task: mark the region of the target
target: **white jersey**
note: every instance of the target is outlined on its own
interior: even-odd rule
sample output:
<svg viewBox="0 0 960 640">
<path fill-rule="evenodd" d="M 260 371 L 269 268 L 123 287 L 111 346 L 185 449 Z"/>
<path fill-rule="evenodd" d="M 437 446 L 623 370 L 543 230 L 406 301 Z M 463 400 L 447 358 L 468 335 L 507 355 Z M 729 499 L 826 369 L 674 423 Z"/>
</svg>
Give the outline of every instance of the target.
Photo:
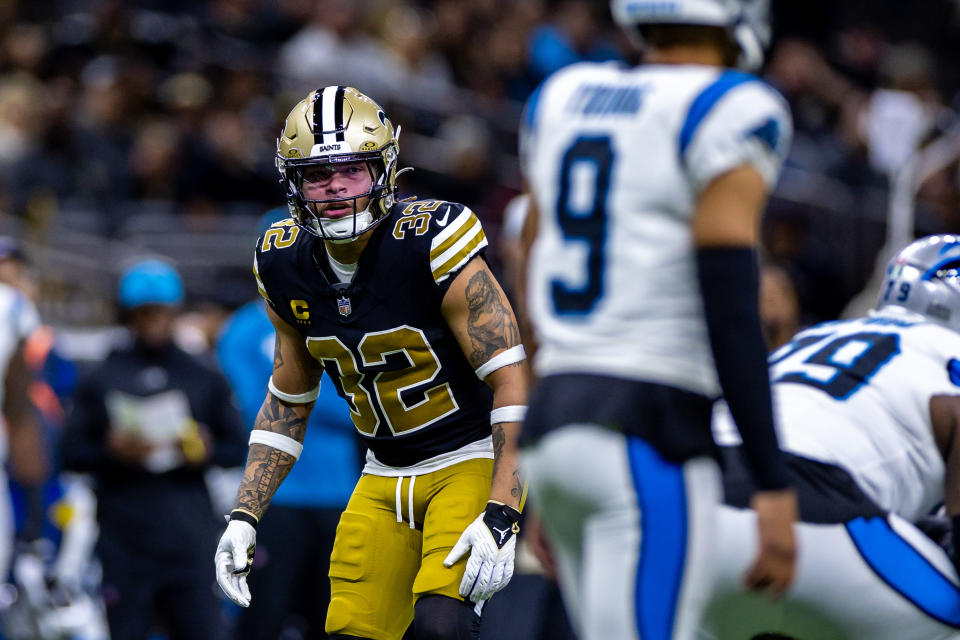
<svg viewBox="0 0 960 640">
<path fill-rule="evenodd" d="M 943 501 L 945 465 L 934 439 L 929 407 L 931 397 L 939 394 L 960 395 L 960 335 L 914 315 L 886 309 L 867 318 L 822 324 L 797 334 L 792 341 L 770 356 L 777 429 L 782 449 L 801 456 L 835 464 L 849 471 L 859 487 L 879 506 L 913 522 Z M 739 437 L 727 411 L 721 406 L 715 411 L 714 436 L 719 444 L 739 444 Z"/>
<path fill-rule="evenodd" d="M 538 235 L 531 253 L 528 274 L 529 308 L 539 344 L 534 368 L 541 375 L 575 372 L 617 376 L 666 384 L 712 396 L 719 392 L 702 310 L 690 221 L 698 194 L 715 177 L 739 166 L 750 165 L 771 185 L 776 179 L 793 131 L 788 109 L 779 94 L 750 74 L 697 65 L 646 65 L 629 70 L 613 64 L 577 64 L 549 77 L 527 105 L 521 146 L 524 168 L 539 214 Z"/>
<path fill-rule="evenodd" d="M 22 340 L 26 339 L 39 325 L 39 317 L 33 304 L 19 290 L 0 283 L 0 406 L 3 406 L 6 375 L 11 358 Z M 6 460 L 7 448 L 6 430 L 0 429 L 0 462 Z"/>
</svg>

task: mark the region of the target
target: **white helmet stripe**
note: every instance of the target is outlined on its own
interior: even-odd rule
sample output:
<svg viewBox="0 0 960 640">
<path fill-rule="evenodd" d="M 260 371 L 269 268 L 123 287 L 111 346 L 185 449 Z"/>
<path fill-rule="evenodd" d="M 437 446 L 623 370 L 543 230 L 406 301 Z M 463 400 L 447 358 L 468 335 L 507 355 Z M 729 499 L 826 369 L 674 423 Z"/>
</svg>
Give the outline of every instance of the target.
<svg viewBox="0 0 960 640">
<path fill-rule="evenodd" d="M 321 111 L 320 130 L 323 136 L 322 145 L 330 144 L 336 141 L 336 137 L 334 133 L 336 128 L 335 121 L 335 107 L 337 91 L 337 87 L 330 86 L 323 89 L 320 101 L 321 103 Z"/>
</svg>

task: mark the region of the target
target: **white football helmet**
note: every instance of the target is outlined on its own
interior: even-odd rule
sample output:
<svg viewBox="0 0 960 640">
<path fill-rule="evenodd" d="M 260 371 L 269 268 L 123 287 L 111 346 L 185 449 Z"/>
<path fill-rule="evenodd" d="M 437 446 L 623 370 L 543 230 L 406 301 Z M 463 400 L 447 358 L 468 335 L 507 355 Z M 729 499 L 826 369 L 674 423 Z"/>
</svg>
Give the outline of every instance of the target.
<svg viewBox="0 0 960 640">
<path fill-rule="evenodd" d="M 638 26 L 653 24 L 680 24 L 724 27 L 740 48 L 738 67 L 750 71 L 758 69 L 762 65 L 764 48 L 769 45 L 771 34 L 769 22 L 769 0 L 611 0 L 611 10 L 616 23 L 632 32 Z"/>
<path fill-rule="evenodd" d="M 923 316 L 930 321 L 960 332 L 960 235 L 933 235 L 916 240 L 893 257 L 888 264 L 885 279 L 878 293 L 877 309 L 882 310 L 890 308 L 909 311 Z"/>
</svg>

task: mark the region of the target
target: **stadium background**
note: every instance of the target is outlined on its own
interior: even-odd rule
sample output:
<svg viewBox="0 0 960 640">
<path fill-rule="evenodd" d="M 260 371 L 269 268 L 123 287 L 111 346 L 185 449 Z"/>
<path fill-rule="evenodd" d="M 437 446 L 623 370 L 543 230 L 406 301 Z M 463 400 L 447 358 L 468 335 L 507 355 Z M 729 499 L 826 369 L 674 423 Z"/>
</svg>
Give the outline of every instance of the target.
<svg viewBox="0 0 960 640">
<path fill-rule="evenodd" d="M 577 60 L 634 59 L 627 41 L 610 23 L 607 2 L 527 0 L 208 0 L 63 0 L 47 3 L 5 0 L 0 8 L 0 226 L 26 242 L 40 287 L 39 303 L 46 321 L 63 328 L 90 328 L 112 323 L 116 273 L 127 258 L 147 252 L 168 256 L 184 271 L 191 305 L 235 306 L 256 295 L 248 272 L 256 221 L 263 212 L 284 203 L 273 162 L 275 139 L 287 109 L 311 88 L 331 83 L 355 85 L 381 102 L 401 129 L 401 163 L 417 169 L 401 179 L 402 194 L 451 199 L 471 205 L 483 219 L 497 259 L 497 237 L 505 203 L 523 187 L 516 156 L 516 131 L 524 99 L 547 73 Z M 834 317 L 866 282 L 885 235 L 888 177 L 914 145 L 950 128 L 956 118 L 960 4 L 954 0 L 773 2 L 775 37 L 764 74 L 791 102 L 797 129 L 794 145 L 767 215 L 765 237 L 771 258 L 785 266 L 798 287 L 804 323 Z M 957 170 L 952 162 L 924 184 L 917 212 L 918 233 L 958 230 Z"/>
<path fill-rule="evenodd" d="M 189 301 L 179 337 L 195 351 L 209 353 L 220 323 L 231 310 L 257 296 L 249 266 L 261 216 L 285 202 L 274 164 L 275 140 L 288 109 L 311 89 L 328 84 L 352 84 L 379 101 L 401 129 L 401 165 L 417 169 L 400 178 L 402 194 L 462 201 L 480 214 L 492 246 L 488 255 L 495 269 L 502 269 L 504 208 L 523 189 L 515 138 L 525 98 L 549 72 L 579 60 L 638 61 L 626 38 L 611 24 L 605 0 L 117 0 L 0 0 L 0 234 L 16 236 L 30 257 L 38 304 L 45 321 L 56 329 L 63 355 L 85 366 L 103 356 L 116 330 L 115 292 L 118 274 L 129 261 L 145 254 L 169 257 L 183 273 Z M 955 156 L 960 155 L 960 0 L 773 0 L 774 39 L 763 74 L 790 101 L 796 128 L 793 146 L 766 215 L 764 237 L 769 262 L 781 266 L 796 286 L 801 324 L 835 318 L 867 284 L 886 239 L 960 230 L 960 184 Z M 916 190 L 915 223 L 891 230 L 886 222 L 891 201 L 912 199 Z M 924 148 L 923 183 L 914 189 L 904 168 L 915 149 Z M 894 194 L 892 182 L 908 186 Z"/>
</svg>

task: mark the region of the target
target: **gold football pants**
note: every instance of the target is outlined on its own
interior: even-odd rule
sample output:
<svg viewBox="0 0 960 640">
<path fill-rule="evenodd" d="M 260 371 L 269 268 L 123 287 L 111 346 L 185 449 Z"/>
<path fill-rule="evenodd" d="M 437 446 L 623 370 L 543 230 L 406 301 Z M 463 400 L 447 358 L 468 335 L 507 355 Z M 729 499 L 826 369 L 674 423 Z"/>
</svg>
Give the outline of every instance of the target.
<svg viewBox="0 0 960 640">
<path fill-rule="evenodd" d="M 422 596 L 435 594 L 460 599 L 459 590 L 468 555 L 449 568 L 443 567 L 443 561 L 468 525 L 482 512 L 489 497 L 493 466 L 492 459 L 473 459 L 424 475 L 403 478 L 363 475 L 359 480 L 338 526 L 330 564 L 331 598 L 326 621 L 326 632 L 372 638 L 376 640 L 399 640 L 413 619 L 415 602 Z"/>
</svg>

